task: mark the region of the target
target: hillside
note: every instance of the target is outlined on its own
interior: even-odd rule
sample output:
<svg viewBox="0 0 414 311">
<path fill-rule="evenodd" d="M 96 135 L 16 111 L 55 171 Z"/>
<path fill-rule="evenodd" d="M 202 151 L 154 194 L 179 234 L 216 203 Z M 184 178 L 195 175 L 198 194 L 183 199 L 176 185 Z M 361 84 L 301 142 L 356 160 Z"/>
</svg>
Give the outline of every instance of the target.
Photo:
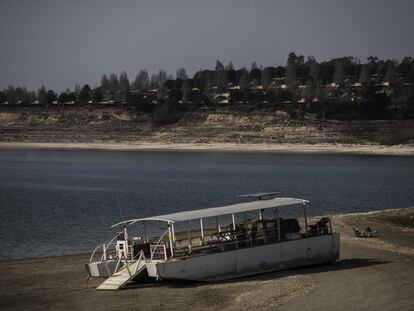
<svg viewBox="0 0 414 311">
<path fill-rule="evenodd" d="M 79 142 L 118 143 L 122 142 L 159 143 L 225 143 L 248 144 L 328 144 L 395 145 L 414 145 L 414 120 L 372 120 L 342 121 L 305 119 L 301 120 L 291 119 L 283 112 L 260 111 L 256 112 L 234 111 L 227 109 L 215 109 L 181 113 L 177 122 L 167 125 L 156 125 L 151 114 L 145 114 L 121 107 L 95 108 L 97 107 L 67 108 L 56 107 L 48 108 L 29 107 L 24 109 L 8 108 L 1 108 L 0 113 L 0 142 Z"/>
</svg>

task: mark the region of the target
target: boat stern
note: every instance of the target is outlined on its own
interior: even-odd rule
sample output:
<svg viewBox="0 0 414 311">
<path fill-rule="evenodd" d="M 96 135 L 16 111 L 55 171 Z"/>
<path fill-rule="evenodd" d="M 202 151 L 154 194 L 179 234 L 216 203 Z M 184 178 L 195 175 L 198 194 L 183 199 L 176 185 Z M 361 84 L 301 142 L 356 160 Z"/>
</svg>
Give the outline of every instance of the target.
<svg viewBox="0 0 414 311">
<path fill-rule="evenodd" d="M 87 271 L 89 277 L 94 278 L 107 278 L 111 276 L 115 271 L 116 266 L 118 261 L 114 260 L 106 260 L 108 261 L 96 262 L 90 262 L 85 264 L 85 267 Z"/>
</svg>

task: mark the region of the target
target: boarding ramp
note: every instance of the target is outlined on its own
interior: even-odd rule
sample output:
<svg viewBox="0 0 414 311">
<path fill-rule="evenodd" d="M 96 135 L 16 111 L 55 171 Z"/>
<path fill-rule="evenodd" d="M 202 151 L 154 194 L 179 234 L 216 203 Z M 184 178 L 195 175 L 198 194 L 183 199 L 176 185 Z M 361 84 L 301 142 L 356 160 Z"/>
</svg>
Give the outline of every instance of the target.
<svg viewBox="0 0 414 311">
<path fill-rule="evenodd" d="M 99 290 L 116 290 L 124 288 L 128 282 L 132 281 L 140 276 L 146 269 L 146 262 L 144 254 L 141 252 L 138 260 L 130 262 L 125 261 L 124 266 L 119 269 L 116 269 L 116 272 L 110 277 L 104 281 L 101 285 L 96 288 Z M 119 260 L 117 267 L 118 267 L 121 260 Z"/>
</svg>

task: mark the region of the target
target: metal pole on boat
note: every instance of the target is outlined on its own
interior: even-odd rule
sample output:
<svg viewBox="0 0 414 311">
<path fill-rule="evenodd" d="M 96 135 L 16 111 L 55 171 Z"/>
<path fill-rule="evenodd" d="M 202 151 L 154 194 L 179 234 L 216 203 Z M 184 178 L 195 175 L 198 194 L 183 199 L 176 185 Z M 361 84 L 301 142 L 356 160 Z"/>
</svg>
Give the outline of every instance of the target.
<svg viewBox="0 0 414 311">
<path fill-rule="evenodd" d="M 175 223 L 171 222 L 172 237 L 174 243 L 175 245 L 175 231 L 174 224 Z"/>
<path fill-rule="evenodd" d="M 247 212 L 244 213 L 245 217 L 245 221 L 244 225 L 245 229 L 246 240 L 248 238 L 250 248 L 251 246 L 251 236 L 249 232 L 248 223 L 247 224 L 248 219 Z"/>
<path fill-rule="evenodd" d="M 262 209 L 260 210 L 259 211 L 259 219 L 262 220 L 263 218 L 263 214 L 264 210 Z"/>
<path fill-rule="evenodd" d="M 232 222 L 234 234 L 235 240 L 235 244 L 237 250 L 238 248 L 238 243 L 237 239 L 236 228 L 235 215 L 233 212 L 232 217 Z"/>
<path fill-rule="evenodd" d="M 201 238 L 203 245 L 204 243 L 204 233 L 203 220 L 204 219 L 200 218 L 200 222 Z"/>
<path fill-rule="evenodd" d="M 169 220 L 168 223 L 168 237 L 170 248 L 171 257 L 174 257 L 173 244 L 173 235 L 172 224 Z"/>
<path fill-rule="evenodd" d="M 332 234 L 333 233 L 332 230 L 332 225 L 330 217 L 328 218 L 329 224 L 329 228 L 330 232 L 328 233 Z"/>
<path fill-rule="evenodd" d="M 142 225 L 144 237 L 144 240 L 147 244 L 148 242 L 147 234 L 146 232 L 145 221 L 142 221 Z"/>
<path fill-rule="evenodd" d="M 190 226 L 188 219 L 186 222 L 187 226 L 187 230 L 188 242 L 188 247 L 190 252 L 191 252 L 192 244 L 191 246 L 191 241 Z"/>
<path fill-rule="evenodd" d="M 306 208 L 306 204 L 307 203 L 303 202 L 303 209 L 304 215 L 305 225 L 305 229 L 306 237 L 308 237 L 308 228 L 307 219 Z"/>
<path fill-rule="evenodd" d="M 128 236 L 126 226 L 125 224 L 124 229 L 124 239 L 125 243 L 124 250 L 124 254 L 126 258 L 127 259 L 128 259 L 129 249 Z"/>
<path fill-rule="evenodd" d="M 281 239 L 281 232 L 280 223 L 279 210 L 280 209 L 276 208 L 277 223 L 278 229 L 278 240 L 280 243 Z"/>
</svg>

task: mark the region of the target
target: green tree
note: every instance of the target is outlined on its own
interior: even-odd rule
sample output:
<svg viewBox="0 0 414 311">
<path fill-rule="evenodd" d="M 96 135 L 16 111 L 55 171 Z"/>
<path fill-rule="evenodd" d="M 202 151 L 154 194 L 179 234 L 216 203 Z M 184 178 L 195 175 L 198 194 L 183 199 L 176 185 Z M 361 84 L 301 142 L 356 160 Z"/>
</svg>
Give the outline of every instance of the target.
<svg viewBox="0 0 414 311">
<path fill-rule="evenodd" d="M 123 71 L 119 76 L 119 87 L 122 92 L 126 94 L 130 89 L 130 82 L 127 75 L 126 71 Z"/>
<path fill-rule="evenodd" d="M 223 64 L 218 60 L 217 59 L 215 69 L 216 71 L 220 70 L 224 70 L 225 69 Z"/>
<path fill-rule="evenodd" d="M 226 70 L 234 70 L 234 66 L 232 62 L 230 61 L 225 67 Z"/>
<path fill-rule="evenodd" d="M 359 78 L 359 82 L 365 84 L 369 82 L 370 77 L 370 73 L 369 66 L 365 64 L 363 65 L 362 65 L 360 74 Z"/>
<path fill-rule="evenodd" d="M 46 105 L 46 97 L 47 93 L 46 89 L 44 85 L 42 85 L 41 88 L 38 89 L 37 94 L 37 100 L 38 100 L 40 105 Z"/>
<path fill-rule="evenodd" d="M 150 80 L 149 79 L 149 75 L 147 71 L 145 70 L 140 70 L 136 76 L 132 84 L 132 88 L 136 90 L 140 90 L 140 91 L 148 89 Z"/>
<path fill-rule="evenodd" d="M 335 65 L 334 82 L 340 84 L 343 82 L 344 78 L 344 63 L 342 59 L 336 59 L 335 61 Z"/>
<path fill-rule="evenodd" d="M 279 90 L 276 95 L 276 99 L 280 102 L 292 101 L 293 95 L 289 90 L 285 90 L 281 89 L 283 90 Z"/>
<path fill-rule="evenodd" d="M 90 86 L 87 84 L 85 84 L 82 88 L 78 96 L 78 102 L 82 104 L 84 104 L 88 103 L 91 99 L 92 92 Z"/>
<path fill-rule="evenodd" d="M 55 100 L 56 102 L 57 97 L 55 92 L 52 90 L 48 90 L 46 94 L 45 99 L 44 101 L 46 106 L 51 105 L 52 105 Z"/>
<path fill-rule="evenodd" d="M 159 70 L 158 73 L 154 74 L 151 79 L 153 83 L 157 85 L 159 87 L 163 86 L 167 79 L 167 74 L 165 70 Z"/>
<path fill-rule="evenodd" d="M 248 87 L 248 77 L 246 69 L 245 71 L 244 69 L 240 77 L 239 83 L 240 89 L 241 91 L 245 91 Z"/>
<path fill-rule="evenodd" d="M 4 92 L 5 91 L 0 91 L 0 104 L 1 104 L 7 101 L 7 98 Z"/>
<path fill-rule="evenodd" d="M 92 93 L 92 99 L 94 103 L 98 103 L 102 101 L 103 99 L 103 93 L 102 93 L 100 88 L 98 87 L 99 88 L 95 88 Z"/>
<path fill-rule="evenodd" d="M 265 100 L 269 103 L 273 103 L 275 101 L 276 97 L 275 93 L 272 91 L 267 91 L 265 94 Z"/>
<path fill-rule="evenodd" d="M 68 95 L 66 92 L 63 92 L 58 96 L 57 101 L 60 103 L 64 103 L 68 101 L 67 99 Z"/>
<path fill-rule="evenodd" d="M 286 73 L 286 68 L 282 66 L 278 66 L 277 68 L 276 66 L 275 73 L 275 77 L 277 78 L 281 78 L 285 77 Z"/>
<path fill-rule="evenodd" d="M 288 59 L 286 69 L 286 82 L 289 88 L 289 89 L 293 90 L 296 85 L 296 69 L 297 57 L 295 53 L 293 52 L 291 52 L 288 57 Z"/>
<path fill-rule="evenodd" d="M 390 61 L 387 62 L 386 70 L 384 78 L 385 81 L 389 82 L 393 82 L 395 77 L 396 71 L 396 66 L 394 62 Z"/>
<path fill-rule="evenodd" d="M 112 73 L 109 77 L 109 90 L 112 92 L 116 92 L 114 91 L 118 90 L 119 84 L 118 76 L 116 74 Z"/>
<path fill-rule="evenodd" d="M 182 68 L 182 67 L 178 69 L 176 73 L 176 78 L 180 78 L 184 80 L 187 79 L 188 79 L 188 78 L 185 68 Z"/>
<path fill-rule="evenodd" d="M 101 90 L 104 92 L 110 91 L 110 82 L 108 76 L 105 74 L 103 74 L 101 78 L 100 85 L 101 86 Z"/>
<path fill-rule="evenodd" d="M 267 91 L 272 80 L 270 69 L 271 68 L 267 67 L 263 69 L 261 77 L 261 84 L 264 91 Z"/>
<path fill-rule="evenodd" d="M 314 61 L 310 63 L 309 74 L 310 78 L 311 78 L 313 83 L 315 84 L 319 81 L 319 77 L 320 71 L 319 64 L 315 61 Z"/>
<path fill-rule="evenodd" d="M 215 71 L 215 83 L 217 87 L 221 90 L 224 90 L 227 86 L 228 82 L 228 78 L 227 71 L 224 69 L 220 69 Z"/>
<path fill-rule="evenodd" d="M 230 101 L 234 103 L 237 102 L 242 102 L 244 99 L 244 92 L 240 90 L 235 90 L 230 93 Z"/>
<path fill-rule="evenodd" d="M 182 102 L 185 103 L 189 101 L 190 101 L 189 96 L 188 96 L 192 89 L 189 79 L 185 79 L 184 81 L 183 79 L 182 90 Z"/>
<path fill-rule="evenodd" d="M 260 69 L 256 68 L 252 68 L 254 69 L 250 70 L 249 74 L 249 78 L 251 81 L 255 81 L 260 83 L 261 79 L 261 77 L 262 73 Z"/>
<path fill-rule="evenodd" d="M 335 70 L 335 66 L 330 62 L 324 62 L 320 64 L 320 80 L 324 83 L 326 84 L 332 82 Z"/>
</svg>

